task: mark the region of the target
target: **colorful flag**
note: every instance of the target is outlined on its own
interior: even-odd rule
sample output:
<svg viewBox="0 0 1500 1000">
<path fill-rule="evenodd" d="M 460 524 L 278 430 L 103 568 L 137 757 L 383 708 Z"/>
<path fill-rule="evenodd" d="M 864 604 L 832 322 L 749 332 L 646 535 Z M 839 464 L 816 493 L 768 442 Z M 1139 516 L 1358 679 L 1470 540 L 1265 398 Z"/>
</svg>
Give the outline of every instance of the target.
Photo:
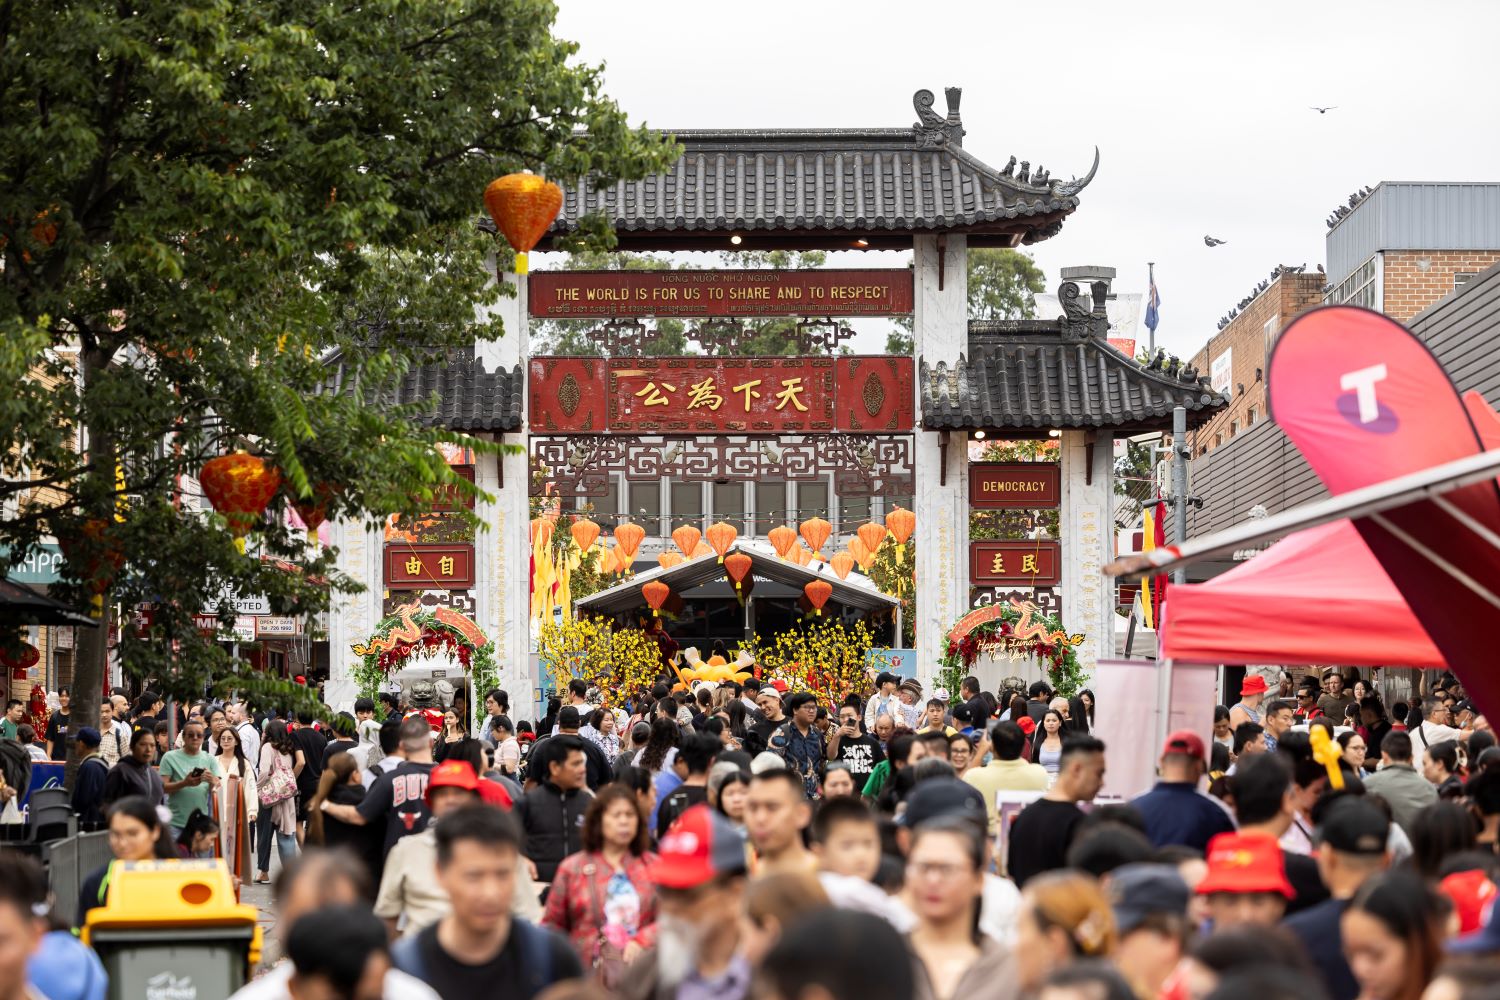
<svg viewBox="0 0 1500 1000">
<path fill-rule="evenodd" d="M 1148 300 L 1144 323 L 1154 336 L 1159 322 L 1159 316 L 1160 296 L 1154 278 L 1154 264 L 1148 265 L 1150 275 Z"/>
<path fill-rule="evenodd" d="M 1143 624 L 1148 628 L 1154 629 L 1158 628 L 1161 604 L 1167 581 L 1165 575 L 1144 577 L 1140 591 Z M 1147 553 L 1165 545 L 1163 521 L 1165 514 L 1165 502 L 1159 498 L 1153 508 L 1149 507 L 1143 512 L 1142 537 L 1142 551 Z"/>
</svg>

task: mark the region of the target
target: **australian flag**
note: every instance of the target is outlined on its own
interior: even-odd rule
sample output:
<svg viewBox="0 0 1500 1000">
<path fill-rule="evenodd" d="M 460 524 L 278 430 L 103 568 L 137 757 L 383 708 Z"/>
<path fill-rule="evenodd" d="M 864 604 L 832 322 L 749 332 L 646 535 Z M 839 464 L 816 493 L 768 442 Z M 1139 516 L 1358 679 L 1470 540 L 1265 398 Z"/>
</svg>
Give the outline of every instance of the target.
<svg viewBox="0 0 1500 1000">
<path fill-rule="evenodd" d="M 1154 278 L 1154 266 L 1151 266 L 1148 299 L 1144 323 L 1154 336 L 1159 322 L 1159 316 L 1160 296 Z"/>
</svg>

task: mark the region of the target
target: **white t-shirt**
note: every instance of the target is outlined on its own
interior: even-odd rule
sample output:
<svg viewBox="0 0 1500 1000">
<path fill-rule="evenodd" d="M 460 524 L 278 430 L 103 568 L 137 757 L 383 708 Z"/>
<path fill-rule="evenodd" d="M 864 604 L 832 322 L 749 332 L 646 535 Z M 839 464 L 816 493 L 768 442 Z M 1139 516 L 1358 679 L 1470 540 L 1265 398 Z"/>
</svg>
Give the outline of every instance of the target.
<svg viewBox="0 0 1500 1000">
<path fill-rule="evenodd" d="M 290 961 L 282 961 L 263 975 L 247 984 L 231 996 L 231 1000 L 290 1000 L 288 985 L 294 968 Z M 391 967 L 385 974 L 382 992 L 383 1000 L 441 1000 L 438 994 L 423 981 Z"/>
<path fill-rule="evenodd" d="M 1420 749 L 1424 749 L 1429 746 L 1446 741 L 1461 741 L 1463 732 L 1455 728 L 1425 720 L 1420 727 L 1420 735 L 1413 740 L 1414 745 Z"/>
</svg>

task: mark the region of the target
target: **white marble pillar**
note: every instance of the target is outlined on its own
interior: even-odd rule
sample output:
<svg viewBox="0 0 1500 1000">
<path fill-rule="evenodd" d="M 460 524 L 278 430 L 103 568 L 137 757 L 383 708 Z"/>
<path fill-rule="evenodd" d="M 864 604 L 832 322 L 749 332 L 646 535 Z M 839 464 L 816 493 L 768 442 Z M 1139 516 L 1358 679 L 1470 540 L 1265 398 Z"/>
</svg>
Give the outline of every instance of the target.
<svg viewBox="0 0 1500 1000">
<path fill-rule="evenodd" d="M 521 366 L 523 383 L 522 429 L 502 436 L 505 443 L 520 446 L 521 453 L 484 458 L 476 468 L 476 484 L 496 497 L 493 503 L 481 502 L 475 510 L 483 525 L 476 536 L 476 621 L 494 643 L 501 688 L 510 694 L 513 714 L 520 718 L 533 718 L 532 704 L 537 681 L 533 675 L 529 626 L 529 515 L 525 380 L 529 348 L 526 324 L 525 283 L 508 274 L 505 279 L 519 294 L 502 298 L 492 310 L 504 323 L 504 335 L 496 340 L 476 342 L 476 356 L 490 371 Z"/>
<path fill-rule="evenodd" d="M 1090 478 L 1088 431 L 1070 430 L 1061 433 L 1061 551 L 1062 555 L 1061 578 L 1062 625 L 1069 634 L 1083 633 L 1086 639 L 1075 651 L 1080 664 L 1087 673 L 1094 674 L 1098 660 L 1114 658 L 1114 623 L 1112 589 L 1102 574 L 1102 566 L 1112 558 L 1113 505 L 1113 435 L 1097 431 L 1092 450 L 1092 474 Z"/>
<path fill-rule="evenodd" d="M 361 521 L 337 521 L 330 525 L 330 544 L 338 550 L 337 568 L 352 579 L 365 585 L 365 591 L 353 594 L 333 593 L 328 616 L 329 660 L 330 675 L 325 690 L 326 703 L 339 711 L 352 711 L 354 699 L 360 696 L 351 672 L 358 660 L 350 646 L 365 642 L 380 621 L 384 592 L 382 557 L 383 536 L 379 530 L 369 530 Z"/>
<path fill-rule="evenodd" d="M 918 429 L 915 435 L 914 458 L 915 473 L 914 504 L 917 550 L 915 647 L 918 676 L 928 688 L 943 649 L 945 631 L 969 608 L 968 551 L 968 483 L 967 434 L 951 432 L 944 457 L 940 433 Z M 956 363 L 967 350 L 967 277 L 966 242 L 963 236 L 917 236 L 914 240 L 914 348 L 919 364 Z M 917 414 L 921 413 L 919 388 Z"/>
</svg>

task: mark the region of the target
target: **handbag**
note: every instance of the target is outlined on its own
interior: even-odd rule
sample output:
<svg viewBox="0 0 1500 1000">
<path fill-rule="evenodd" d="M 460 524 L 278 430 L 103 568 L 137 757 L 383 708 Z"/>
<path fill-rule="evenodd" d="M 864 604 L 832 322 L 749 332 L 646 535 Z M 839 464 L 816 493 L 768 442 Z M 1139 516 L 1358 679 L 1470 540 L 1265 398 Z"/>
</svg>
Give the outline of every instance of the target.
<svg viewBox="0 0 1500 1000">
<path fill-rule="evenodd" d="M 607 990 L 615 991 L 624 976 L 626 967 L 622 950 L 609 941 L 605 931 L 606 918 L 595 877 L 597 867 L 591 863 L 584 866 L 583 875 L 588 884 L 593 905 L 596 911 L 597 945 L 592 968 L 601 985 Z"/>
<path fill-rule="evenodd" d="M 285 763 L 286 759 L 285 755 L 276 751 L 270 775 L 258 785 L 258 799 L 263 806 L 271 806 L 291 798 L 296 794 L 297 790 L 294 777 L 289 766 Z"/>
</svg>

